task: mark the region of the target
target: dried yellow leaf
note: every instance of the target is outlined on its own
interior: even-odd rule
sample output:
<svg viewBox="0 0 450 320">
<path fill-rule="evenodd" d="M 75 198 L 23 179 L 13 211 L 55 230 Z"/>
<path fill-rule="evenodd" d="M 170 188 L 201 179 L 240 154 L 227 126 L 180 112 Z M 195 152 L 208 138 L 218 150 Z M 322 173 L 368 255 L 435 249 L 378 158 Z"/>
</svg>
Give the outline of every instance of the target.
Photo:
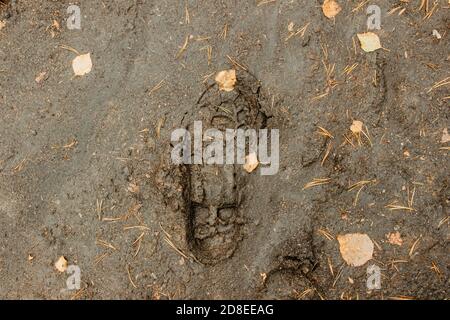
<svg viewBox="0 0 450 320">
<path fill-rule="evenodd" d="M 219 90 L 225 91 L 229 92 L 233 90 L 235 85 L 237 81 L 236 76 L 236 71 L 232 69 L 228 70 L 225 70 L 221 71 L 216 75 L 215 80 L 219 87 Z"/>
<path fill-rule="evenodd" d="M 322 6 L 322 10 L 325 16 L 330 19 L 335 17 L 342 9 L 340 5 L 334 0 L 325 0 Z"/>
<path fill-rule="evenodd" d="M 61 256 L 55 263 L 54 265 L 57 270 L 62 273 L 66 271 L 68 266 L 68 262 L 64 256 Z"/>
<path fill-rule="evenodd" d="M 294 22 L 290 22 L 288 25 L 288 30 L 289 32 L 293 32 L 294 30 Z"/>
<path fill-rule="evenodd" d="M 246 162 L 243 167 L 249 173 L 253 172 L 258 166 L 259 164 L 256 153 L 253 152 L 246 156 Z"/>
<path fill-rule="evenodd" d="M 387 238 L 389 243 L 395 245 L 401 246 L 403 243 L 403 241 L 399 232 L 398 231 L 396 232 L 390 233 L 386 235 Z"/>
<path fill-rule="evenodd" d="M 368 33 L 357 34 L 357 36 L 360 42 L 361 46 L 362 49 L 366 52 L 372 52 L 382 48 L 379 36 L 372 32 L 366 32 Z"/>
<path fill-rule="evenodd" d="M 90 53 L 86 53 L 88 54 L 79 55 L 72 61 L 72 65 L 74 73 L 78 76 L 82 76 L 89 73 L 92 69 L 92 61 L 90 55 Z"/>
<path fill-rule="evenodd" d="M 441 141 L 441 143 L 445 143 L 450 142 L 450 133 L 449 135 L 448 130 L 449 129 L 445 128 L 443 130 Z"/>
<path fill-rule="evenodd" d="M 359 133 L 361 133 L 363 128 L 363 122 L 356 120 L 354 120 L 350 128 L 351 131 L 356 134 Z"/>
<path fill-rule="evenodd" d="M 348 265 L 357 267 L 363 265 L 372 258 L 374 249 L 374 245 L 372 241 L 367 234 L 362 234 L 356 233 L 354 234 L 338 235 L 337 237 L 340 247 L 340 252 L 344 260 Z"/>
<path fill-rule="evenodd" d="M 35 78 L 35 82 L 39 84 L 40 83 L 44 81 L 47 75 L 47 72 L 42 72 Z"/>
</svg>

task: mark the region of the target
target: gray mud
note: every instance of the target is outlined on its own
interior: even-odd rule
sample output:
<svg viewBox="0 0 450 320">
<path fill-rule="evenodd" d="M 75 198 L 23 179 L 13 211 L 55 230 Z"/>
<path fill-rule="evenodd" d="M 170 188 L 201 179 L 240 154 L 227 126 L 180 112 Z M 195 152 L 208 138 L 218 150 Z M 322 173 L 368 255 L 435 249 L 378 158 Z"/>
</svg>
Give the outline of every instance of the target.
<svg viewBox="0 0 450 320">
<path fill-rule="evenodd" d="M 399 2 L 372 0 L 382 8 L 382 29 L 377 32 L 385 49 L 367 54 L 360 49 L 356 34 L 366 31 L 366 6 L 353 12 L 359 1 L 340 1 L 344 10 L 332 21 L 323 16 L 319 1 L 276 1 L 258 6 L 254 1 L 186 1 L 190 19 L 186 18 L 185 1 L 76 1 L 82 12 L 82 30 L 67 30 L 66 25 L 68 1 L 15 1 L 0 7 L 0 20 L 6 22 L 0 33 L 0 297 L 6 299 L 118 299 L 249 299 L 382 299 L 395 298 L 448 299 L 449 275 L 448 240 L 450 188 L 448 144 L 441 144 L 442 130 L 449 127 L 449 85 L 428 90 L 437 82 L 449 76 L 449 4 L 442 0 L 429 20 L 417 9 L 421 1 Z M 204 118 L 214 127 L 244 122 L 250 127 L 280 130 L 280 171 L 271 177 L 245 173 L 239 165 L 212 168 L 203 166 L 174 166 L 169 163 L 171 131 Z M 257 102 L 267 119 L 257 122 L 253 112 L 216 123 L 210 119 L 214 101 L 208 99 L 208 108 L 200 108 L 199 98 L 213 82 L 215 72 L 233 67 L 242 71 L 236 62 L 254 75 L 257 91 L 243 94 Z M 376 244 L 373 260 L 363 267 L 348 267 L 341 257 L 336 235 L 355 232 L 368 234 Z M 55 271 L 54 262 L 61 256 L 81 269 L 81 290 L 66 291 L 67 274 Z M 82 53 L 91 53 L 94 69 L 84 77 L 73 77 L 71 62 L 76 53 L 60 47 L 66 45 Z M 366 289 L 366 267 L 374 263 L 382 270 L 381 290 Z M 370 139 L 352 140 L 349 129 L 354 119 L 366 125 Z M 288 23 L 295 22 L 295 30 L 309 24 L 304 36 L 289 37 Z M 308 181 L 325 177 L 331 178 L 327 184 L 303 190 Z M 389 244 L 387 233 L 400 232 L 403 245 Z M 407 8 L 402 15 L 386 13 L 397 5 Z M 389 210 L 388 204 L 409 206 L 414 210 Z M 318 134 L 318 126 L 325 128 L 334 136 L 330 139 Z M 360 181 L 372 181 L 359 190 L 349 188 Z M 433 28 L 440 31 L 442 40 L 432 36 Z M 185 51 L 178 53 L 188 37 Z"/>
</svg>

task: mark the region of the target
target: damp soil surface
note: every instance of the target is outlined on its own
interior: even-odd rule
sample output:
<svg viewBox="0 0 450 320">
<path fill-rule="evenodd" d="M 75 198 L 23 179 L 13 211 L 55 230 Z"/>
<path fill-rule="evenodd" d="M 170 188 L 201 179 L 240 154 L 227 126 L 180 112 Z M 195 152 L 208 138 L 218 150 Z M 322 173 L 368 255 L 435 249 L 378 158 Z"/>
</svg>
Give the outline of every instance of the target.
<svg viewBox="0 0 450 320">
<path fill-rule="evenodd" d="M 339 1 L 343 10 L 332 20 L 323 15 L 320 1 L 147 1 L 143 0 L 79 1 L 0 1 L 0 298 L 10 299 L 449 299 L 449 140 L 450 12 L 447 0 L 424 1 Z M 175 165 L 170 161 L 172 132 L 179 127 L 191 131 L 197 119 L 207 128 L 279 129 L 280 168 L 275 175 L 260 175 L 260 168 L 248 174 L 241 165 Z M 351 233 L 367 234 L 374 243 L 373 258 L 361 267 L 350 266 L 342 259 L 337 236 Z M 371 3 L 381 8 L 381 30 L 375 30 L 384 48 L 369 53 L 362 51 L 356 35 L 367 31 L 367 8 Z M 66 282 L 70 274 L 56 270 L 54 264 L 61 256 L 80 268 L 81 287 L 71 291 Z M 219 91 L 213 80 L 217 71 L 237 69 L 237 85 L 232 92 Z M 74 76 L 71 63 L 78 54 L 90 53 L 93 69 L 85 76 Z M 78 4 L 81 14 L 81 29 L 67 28 L 68 6 Z M 377 265 L 381 272 L 381 288 L 367 288 L 367 267 Z M 355 133 L 350 130 L 354 120 L 363 122 L 363 132 Z"/>
</svg>

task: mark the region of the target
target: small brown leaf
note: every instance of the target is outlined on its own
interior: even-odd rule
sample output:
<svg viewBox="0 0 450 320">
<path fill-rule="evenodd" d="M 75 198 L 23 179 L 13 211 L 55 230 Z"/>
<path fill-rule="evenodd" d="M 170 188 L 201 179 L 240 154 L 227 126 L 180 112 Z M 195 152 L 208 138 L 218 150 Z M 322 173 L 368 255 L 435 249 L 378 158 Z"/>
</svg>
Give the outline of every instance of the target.
<svg viewBox="0 0 450 320">
<path fill-rule="evenodd" d="M 343 259 L 348 265 L 357 267 L 363 265 L 372 258 L 374 249 L 374 245 L 371 239 L 365 234 L 354 233 L 356 234 L 337 235 L 337 237 L 340 247 L 340 251 Z"/>
<path fill-rule="evenodd" d="M 335 17 L 342 9 L 340 5 L 334 0 L 325 0 L 322 6 L 322 10 L 325 16 L 330 19 Z"/>
<path fill-rule="evenodd" d="M 219 90 L 229 92 L 233 90 L 237 80 L 236 79 L 236 71 L 232 69 L 231 70 L 227 70 L 221 71 L 216 75 L 215 80 L 219 87 Z"/>
<path fill-rule="evenodd" d="M 61 256 L 55 263 L 54 265 L 57 270 L 62 273 L 66 271 L 68 266 L 68 262 L 64 256 Z"/>
</svg>

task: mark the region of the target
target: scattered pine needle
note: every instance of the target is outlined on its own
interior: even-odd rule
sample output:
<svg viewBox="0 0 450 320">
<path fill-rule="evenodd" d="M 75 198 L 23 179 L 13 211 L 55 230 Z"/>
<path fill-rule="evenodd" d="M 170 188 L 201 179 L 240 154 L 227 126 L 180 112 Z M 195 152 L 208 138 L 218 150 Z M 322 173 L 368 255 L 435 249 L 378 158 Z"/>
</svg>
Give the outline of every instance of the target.
<svg viewBox="0 0 450 320">
<path fill-rule="evenodd" d="M 98 238 L 96 242 L 99 246 L 100 245 L 107 248 L 111 249 L 115 251 L 117 251 L 117 248 L 112 245 L 112 244 L 107 242 L 107 241 L 99 239 Z"/>
<path fill-rule="evenodd" d="M 72 139 L 71 142 L 67 143 L 68 144 L 61 146 L 65 149 L 70 149 L 77 145 L 78 143 L 79 142 L 75 139 Z"/>
<path fill-rule="evenodd" d="M 102 217 L 101 221 L 108 222 L 115 222 L 119 221 L 124 220 L 124 217 L 122 216 L 120 217 Z"/>
<path fill-rule="evenodd" d="M 402 8 L 401 4 L 400 6 L 395 7 L 388 11 L 388 15 L 392 15 L 393 14 L 397 11 Z"/>
<path fill-rule="evenodd" d="M 334 271 L 332 263 L 330 257 L 327 258 L 327 259 L 330 272 L 332 276 L 333 278 L 334 276 Z"/>
<path fill-rule="evenodd" d="M 260 1 L 257 5 L 257 7 L 267 4 L 275 2 L 277 0 L 264 0 Z"/>
<path fill-rule="evenodd" d="M 412 192 L 410 196 L 409 187 L 408 185 L 408 205 L 411 209 L 413 206 L 415 194 L 416 189 L 414 185 L 414 187 Z"/>
<path fill-rule="evenodd" d="M 136 284 L 133 282 L 130 270 L 130 267 L 128 263 L 126 268 L 128 276 L 130 282 L 134 288 L 137 288 Z"/>
<path fill-rule="evenodd" d="M 335 137 L 326 129 L 320 126 L 316 126 L 319 128 L 319 131 L 317 131 L 318 134 L 329 138 L 332 139 Z"/>
<path fill-rule="evenodd" d="M 328 231 L 320 228 L 317 232 L 329 240 L 332 241 L 336 238 Z"/>
<path fill-rule="evenodd" d="M 295 295 L 295 297 L 297 300 L 301 300 L 309 294 L 315 291 L 315 290 L 309 288 L 307 289 L 301 293 L 300 293 L 296 290 L 295 289 L 293 290 Z"/>
<path fill-rule="evenodd" d="M 185 22 L 186 24 L 190 24 L 190 15 L 187 4 L 186 2 L 185 9 Z"/>
<path fill-rule="evenodd" d="M 148 95 L 150 96 L 155 92 L 157 91 L 164 86 L 165 82 L 164 78 L 163 80 L 162 80 L 149 91 Z"/>
<path fill-rule="evenodd" d="M 343 74 L 347 75 L 348 76 L 357 68 L 359 64 L 358 63 L 354 63 L 354 64 L 350 66 L 348 65 L 345 67 L 342 73 Z"/>
<path fill-rule="evenodd" d="M 164 239 L 173 250 L 186 259 L 189 260 L 189 257 L 185 254 L 173 244 L 173 243 L 167 236 L 165 237 L 164 238 Z"/>
<path fill-rule="evenodd" d="M 219 36 L 221 38 L 224 40 L 226 39 L 228 31 L 228 24 L 225 24 L 223 29 Z"/>
<path fill-rule="evenodd" d="M 105 253 L 104 253 L 98 256 L 94 259 L 94 265 L 95 265 L 99 264 L 102 260 L 108 256 L 109 256 L 109 253 L 107 252 Z"/>
<path fill-rule="evenodd" d="M 142 225 L 138 225 L 134 226 L 126 226 L 122 229 L 126 230 L 137 229 L 146 230 L 150 230 L 150 228 L 146 226 Z"/>
<path fill-rule="evenodd" d="M 323 166 L 331 151 L 333 146 L 333 143 L 331 142 L 330 141 L 327 145 L 324 156 L 323 157 L 321 161 L 321 166 Z"/>
<path fill-rule="evenodd" d="M 302 190 L 305 190 L 313 187 L 330 183 L 331 179 L 329 178 L 314 178 L 313 181 L 310 182 L 305 185 Z"/>
<path fill-rule="evenodd" d="M 102 221 L 102 215 L 103 207 L 102 209 L 103 203 L 103 199 L 99 201 L 100 200 L 96 199 L 96 208 L 97 216 L 100 221 Z"/>
<path fill-rule="evenodd" d="M 416 298 L 409 296 L 391 296 L 393 297 L 388 297 L 389 299 L 394 300 L 413 300 Z"/>
<path fill-rule="evenodd" d="M 434 90 L 442 86 L 449 85 L 450 83 L 450 77 L 448 77 L 444 79 L 435 83 L 427 92 L 428 93 L 429 93 Z"/>
<path fill-rule="evenodd" d="M 206 50 L 207 54 L 207 59 L 208 67 L 211 63 L 212 57 L 212 46 L 210 45 L 208 45 L 204 47 L 199 50 Z"/>
<path fill-rule="evenodd" d="M 429 10 L 429 0 L 421 0 L 421 2 L 420 7 L 416 10 L 419 11 L 423 10 L 427 13 Z"/>
<path fill-rule="evenodd" d="M 310 100 L 314 101 L 319 100 L 325 97 L 329 94 L 329 92 L 327 89 L 326 92 L 317 96 L 314 97 Z"/>
<path fill-rule="evenodd" d="M 434 261 L 433 262 L 432 260 L 430 269 L 434 271 L 439 277 L 442 274 L 441 271 Z"/>
<path fill-rule="evenodd" d="M 361 2 L 354 8 L 353 8 L 351 12 L 353 13 L 358 11 L 365 6 L 366 2 L 367 4 L 369 0 L 366 0 Z"/>
<path fill-rule="evenodd" d="M 356 206 L 359 198 L 360 193 L 365 186 L 371 183 L 375 183 L 376 182 L 375 178 L 374 180 L 363 180 L 356 183 L 352 185 L 348 188 L 348 191 L 351 191 L 357 188 L 358 188 L 353 204 L 353 206 Z"/>
<path fill-rule="evenodd" d="M 212 73 L 202 76 L 202 83 L 207 83 L 210 78 L 217 73 L 213 72 Z"/>
<path fill-rule="evenodd" d="M 71 300 L 75 300 L 79 298 L 83 295 L 86 290 L 86 288 L 82 288 L 82 289 L 76 291 L 75 294 L 72 295 L 70 299 Z"/>
<path fill-rule="evenodd" d="M 194 40 L 199 41 L 206 41 L 211 39 L 211 37 L 209 36 L 199 36 Z"/>
<path fill-rule="evenodd" d="M 234 66 L 239 68 L 245 71 L 248 71 L 248 68 L 243 65 L 237 61 L 237 60 L 233 58 L 228 55 L 227 56 L 227 57 Z"/>
<path fill-rule="evenodd" d="M 438 227 L 439 228 L 446 223 L 448 223 L 450 219 L 450 216 L 446 216 L 448 217 L 444 218 L 439 222 Z"/>
<path fill-rule="evenodd" d="M 183 257 L 188 260 L 189 260 L 189 258 L 181 249 L 177 248 L 171 240 L 172 236 L 163 228 L 161 223 L 160 222 L 160 227 L 164 234 L 164 239 L 169 246 L 175 251 Z"/>
<path fill-rule="evenodd" d="M 414 200 L 415 194 L 415 185 L 411 194 L 409 190 L 409 185 L 407 189 L 408 204 L 407 206 L 401 205 L 399 205 L 394 202 L 386 206 L 387 209 L 394 211 L 394 210 L 398 210 L 415 211 L 415 210 L 413 207 Z"/>
<path fill-rule="evenodd" d="M 397 210 L 402 210 L 411 211 L 415 211 L 415 209 L 407 206 L 398 205 L 394 204 L 390 204 L 385 207 L 387 208 L 392 211 Z"/>
<path fill-rule="evenodd" d="M 80 55 L 79 51 L 78 51 L 75 49 L 69 46 L 64 45 L 60 45 L 60 48 L 63 49 L 68 50 L 75 53 L 75 54 Z"/>
<path fill-rule="evenodd" d="M 342 274 L 345 266 L 345 262 L 344 262 L 339 269 L 333 282 L 332 287 L 334 288 Z"/>
<path fill-rule="evenodd" d="M 307 30 L 309 25 L 310 25 L 310 23 L 309 21 L 306 25 L 298 29 L 294 32 L 290 32 L 290 34 L 286 37 L 285 41 L 286 43 L 289 39 L 298 35 L 300 35 L 300 38 L 303 38 Z"/>
<path fill-rule="evenodd" d="M 436 9 L 438 5 L 438 4 L 439 3 L 435 2 L 431 10 L 428 11 L 430 12 L 427 12 L 423 19 L 424 20 L 430 19 L 433 14 L 434 14 Z"/>
<path fill-rule="evenodd" d="M 348 191 L 351 191 L 362 186 L 372 183 L 375 183 L 376 181 L 376 179 L 372 180 L 363 180 L 356 183 L 352 185 L 348 188 Z"/>
<path fill-rule="evenodd" d="M 18 164 L 14 166 L 12 170 L 14 173 L 18 173 L 18 172 L 22 171 L 25 166 L 25 165 L 28 160 L 26 158 L 22 160 L 18 163 Z"/>
<path fill-rule="evenodd" d="M 186 36 L 183 46 L 182 46 L 176 55 L 175 58 L 178 59 L 181 57 L 187 48 L 189 43 L 189 36 Z"/>
<path fill-rule="evenodd" d="M 137 256 L 140 250 L 142 241 L 144 236 L 145 236 L 145 232 L 142 232 L 140 236 L 133 242 L 132 246 L 136 246 L 137 244 L 137 246 L 134 256 L 135 257 Z"/>
<path fill-rule="evenodd" d="M 414 242 L 409 252 L 409 256 L 412 257 L 418 244 L 422 237 L 422 235 L 420 235 L 418 239 Z"/>
</svg>

